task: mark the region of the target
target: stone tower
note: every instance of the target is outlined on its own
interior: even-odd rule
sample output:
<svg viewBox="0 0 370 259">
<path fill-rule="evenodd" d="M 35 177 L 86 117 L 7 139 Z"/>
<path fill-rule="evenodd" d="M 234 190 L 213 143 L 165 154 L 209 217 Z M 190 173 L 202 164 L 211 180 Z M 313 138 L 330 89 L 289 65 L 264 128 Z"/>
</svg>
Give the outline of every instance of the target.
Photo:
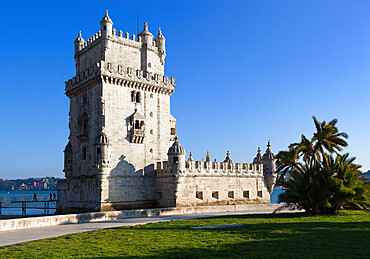
<svg viewBox="0 0 370 259">
<path fill-rule="evenodd" d="M 59 212 L 101 211 L 155 206 L 156 194 L 155 170 L 154 166 L 157 161 L 168 160 L 167 152 L 176 136 L 176 121 L 170 112 L 170 96 L 175 90 L 175 79 L 164 76 L 164 69 L 166 53 L 164 37 L 160 29 L 156 38 L 151 34 L 146 23 L 143 30 L 138 36 L 126 34 L 113 28 L 113 23 L 107 12 L 100 23 L 102 29 L 85 42 L 80 33 L 75 41 L 75 54 L 76 76 L 66 82 L 66 95 L 70 99 L 69 126 L 70 132 L 69 141 L 65 149 L 65 165 L 64 169 L 66 180 L 59 182 L 58 192 L 59 200 L 57 207 Z"/>
</svg>

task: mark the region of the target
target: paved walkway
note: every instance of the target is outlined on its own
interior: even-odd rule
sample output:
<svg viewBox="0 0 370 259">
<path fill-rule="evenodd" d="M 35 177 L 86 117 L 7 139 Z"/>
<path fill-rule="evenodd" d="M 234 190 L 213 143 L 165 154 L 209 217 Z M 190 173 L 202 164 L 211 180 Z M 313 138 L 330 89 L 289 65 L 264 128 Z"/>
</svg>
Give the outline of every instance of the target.
<svg viewBox="0 0 370 259">
<path fill-rule="evenodd" d="M 0 246 L 8 245 L 30 241 L 59 236 L 73 233 L 84 232 L 98 229 L 137 225 L 159 222 L 176 220 L 197 218 L 212 217 L 233 215 L 256 214 L 268 214 L 272 213 L 272 210 L 265 210 L 261 211 L 232 212 L 217 213 L 197 214 L 192 214 L 169 216 L 157 216 L 153 217 L 120 219 L 109 221 L 91 222 L 87 223 L 71 224 L 26 229 L 0 232 Z M 287 210 L 282 212 L 288 212 Z"/>
</svg>

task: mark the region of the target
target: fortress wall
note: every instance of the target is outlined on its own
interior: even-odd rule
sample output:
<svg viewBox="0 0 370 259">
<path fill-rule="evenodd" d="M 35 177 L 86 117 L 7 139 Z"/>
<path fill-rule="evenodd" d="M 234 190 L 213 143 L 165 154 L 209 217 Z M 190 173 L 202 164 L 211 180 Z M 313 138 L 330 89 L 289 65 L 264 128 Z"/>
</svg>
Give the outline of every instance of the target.
<svg viewBox="0 0 370 259">
<path fill-rule="evenodd" d="M 260 203 L 270 203 L 270 195 L 265 186 L 263 177 L 253 177 L 223 176 L 194 176 L 187 175 L 183 177 L 180 176 L 177 181 L 177 189 L 176 206 L 214 205 L 227 204 L 237 204 Z"/>
</svg>

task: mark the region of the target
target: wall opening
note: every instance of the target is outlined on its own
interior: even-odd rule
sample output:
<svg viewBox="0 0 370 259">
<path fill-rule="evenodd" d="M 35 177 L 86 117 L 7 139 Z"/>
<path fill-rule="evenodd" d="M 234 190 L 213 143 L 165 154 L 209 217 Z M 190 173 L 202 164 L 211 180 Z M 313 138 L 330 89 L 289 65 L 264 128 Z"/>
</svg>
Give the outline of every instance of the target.
<svg viewBox="0 0 370 259">
<path fill-rule="evenodd" d="M 249 190 L 245 190 L 247 191 L 243 191 L 243 197 L 247 199 L 249 199 Z"/>
<path fill-rule="evenodd" d="M 196 198 L 202 200 L 203 200 L 203 191 L 196 191 Z"/>
<path fill-rule="evenodd" d="M 234 191 L 228 191 L 228 198 L 229 198 L 233 199 L 234 197 Z"/>
<path fill-rule="evenodd" d="M 82 150 L 82 160 L 86 160 L 87 152 L 86 147 L 83 147 Z"/>
<path fill-rule="evenodd" d="M 217 191 L 213 191 L 212 194 L 212 198 L 217 199 L 219 199 L 219 192 Z"/>
<path fill-rule="evenodd" d="M 262 191 L 257 191 L 257 195 L 259 198 L 263 198 L 263 196 Z"/>
<path fill-rule="evenodd" d="M 141 95 L 139 91 L 136 95 L 136 101 L 137 103 L 141 103 Z"/>
</svg>

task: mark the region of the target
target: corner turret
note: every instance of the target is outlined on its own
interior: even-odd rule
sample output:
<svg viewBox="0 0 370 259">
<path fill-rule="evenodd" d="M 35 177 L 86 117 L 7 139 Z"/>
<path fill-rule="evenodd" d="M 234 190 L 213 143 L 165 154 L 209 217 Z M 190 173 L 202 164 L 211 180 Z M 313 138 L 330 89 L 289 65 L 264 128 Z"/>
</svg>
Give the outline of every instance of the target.
<svg viewBox="0 0 370 259">
<path fill-rule="evenodd" d="M 230 157 L 230 153 L 231 152 L 227 151 L 227 155 L 224 161 L 222 162 L 226 162 L 231 163 L 233 162 Z"/>
<path fill-rule="evenodd" d="M 81 35 L 81 31 L 80 30 L 78 36 L 74 42 L 75 46 L 75 54 L 83 48 L 84 40 Z"/>
<path fill-rule="evenodd" d="M 64 168 L 65 176 L 68 177 L 69 177 L 72 171 L 72 158 L 73 160 L 72 147 L 71 142 L 69 141 L 65 148 L 64 153 Z"/>
<path fill-rule="evenodd" d="M 153 39 L 154 36 L 149 32 L 148 27 L 148 23 L 144 23 L 144 29 L 140 34 L 139 32 L 138 37 L 141 37 L 141 40 L 143 44 L 147 44 L 151 46 Z"/>
<path fill-rule="evenodd" d="M 261 161 L 263 165 L 263 168 L 265 180 L 269 193 L 271 194 L 273 190 L 273 188 L 276 182 L 276 160 L 274 155 L 271 149 L 271 146 L 270 141 L 268 141 L 267 148 L 264 155 L 262 157 Z"/>
<path fill-rule="evenodd" d="M 178 140 L 178 139 L 177 135 L 174 142 L 170 148 L 169 147 L 168 153 L 169 169 L 172 174 L 176 174 L 185 172 L 185 154 L 186 156 L 185 150 L 180 144 Z"/>
<path fill-rule="evenodd" d="M 112 35 L 112 31 L 113 23 L 109 16 L 108 15 L 108 11 L 107 9 L 105 15 L 102 19 L 100 23 L 101 27 L 101 34 L 103 38 L 111 37 Z"/>
<path fill-rule="evenodd" d="M 261 159 L 262 161 L 262 156 L 260 147 L 258 147 L 257 154 L 253 161 L 253 163 L 262 163 Z"/>
<path fill-rule="evenodd" d="M 165 44 L 165 40 L 166 40 L 161 31 L 161 28 L 159 27 L 158 35 L 156 36 L 155 41 L 158 48 L 159 55 L 162 65 L 164 65 L 166 54 Z"/>
<path fill-rule="evenodd" d="M 95 164 L 97 168 L 102 172 L 104 168 L 108 168 L 110 165 L 110 143 L 107 136 L 104 131 L 104 127 L 96 138 L 94 143 L 95 149 Z"/>
<path fill-rule="evenodd" d="M 210 162 L 211 160 L 210 156 L 209 151 L 207 151 L 206 160 L 206 162 Z"/>
</svg>

